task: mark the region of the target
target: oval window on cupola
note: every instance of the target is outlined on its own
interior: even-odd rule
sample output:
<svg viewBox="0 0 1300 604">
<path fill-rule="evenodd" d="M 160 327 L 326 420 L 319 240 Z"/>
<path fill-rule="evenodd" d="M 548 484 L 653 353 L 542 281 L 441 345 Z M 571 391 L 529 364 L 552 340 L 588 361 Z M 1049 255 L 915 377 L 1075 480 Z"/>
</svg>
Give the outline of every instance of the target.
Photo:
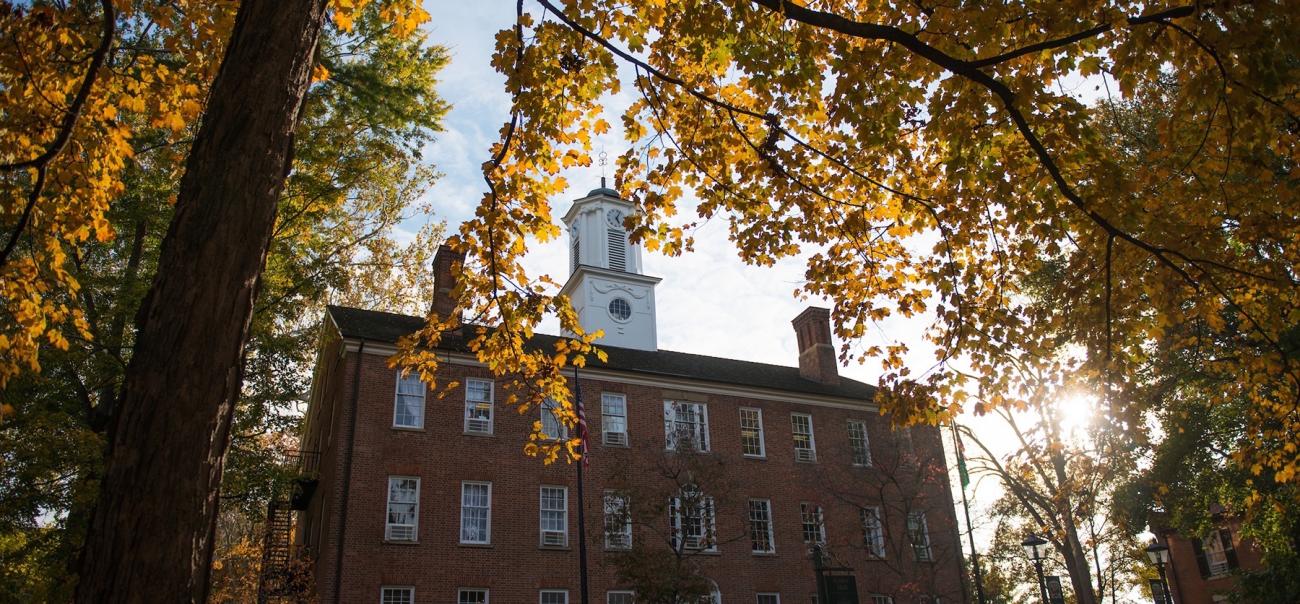
<svg viewBox="0 0 1300 604">
<path fill-rule="evenodd" d="M 613 298 L 608 305 L 608 311 L 613 318 L 619 321 L 627 321 L 631 315 L 631 307 L 628 301 L 622 298 Z"/>
</svg>

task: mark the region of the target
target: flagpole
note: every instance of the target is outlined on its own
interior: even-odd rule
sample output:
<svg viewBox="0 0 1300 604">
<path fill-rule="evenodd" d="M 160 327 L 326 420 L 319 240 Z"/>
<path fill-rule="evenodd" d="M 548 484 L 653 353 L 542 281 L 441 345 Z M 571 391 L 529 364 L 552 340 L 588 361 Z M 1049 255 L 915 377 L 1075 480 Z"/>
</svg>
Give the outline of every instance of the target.
<svg viewBox="0 0 1300 604">
<path fill-rule="evenodd" d="M 969 476 L 964 457 L 964 452 L 955 419 L 951 424 L 957 454 L 959 474 L 959 481 L 961 485 L 962 500 L 966 523 L 967 533 L 971 554 L 977 599 L 977 604 L 984 604 L 985 602 L 979 558 L 973 537 L 973 527 L 971 523 L 970 509 L 966 491 L 969 481 Z"/>
<path fill-rule="evenodd" d="M 580 598 L 580 604 L 589 604 L 587 546 L 585 516 L 584 480 L 583 473 L 584 467 L 587 463 L 587 442 L 588 438 L 584 406 L 582 402 L 578 368 L 575 364 L 574 369 L 575 395 L 580 443 L 581 460 L 577 463 L 577 504 Z"/>
</svg>

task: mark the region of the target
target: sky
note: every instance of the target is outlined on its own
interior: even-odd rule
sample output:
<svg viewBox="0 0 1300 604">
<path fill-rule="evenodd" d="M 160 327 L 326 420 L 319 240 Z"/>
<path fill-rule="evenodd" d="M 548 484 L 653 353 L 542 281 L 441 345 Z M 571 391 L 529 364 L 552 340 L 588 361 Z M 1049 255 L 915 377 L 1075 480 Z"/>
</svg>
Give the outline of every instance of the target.
<svg viewBox="0 0 1300 604">
<path fill-rule="evenodd" d="M 663 278 L 656 289 L 659 347 L 663 349 L 793 366 L 797 364 L 797 347 L 790 321 L 808 305 L 830 306 L 826 300 L 798 300 L 793 293 L 803 279 L 803 259 L 787 258 L 770 268 L 744 265 L 727 236 L 726 222 L 715 219 L 697 230 L 695 251 L 676 258 L 643 251 L 644 273 Z M 449 47 L 451 61 L 441 74 L 439 92 L 452 106 L 444 122 L 445 129 L 425 151 L 425 156 L 443 175 L 427 194 L 437 215 L 453 232 L 473 211 L 486 189 L 480 169 L 509 114 L 509 98 L 503 89 L 503 79 L 489 64 L 496 32 L 513 23 L 514 3 L 426 0 L 425 7 L 434 18 L 427 26 L 431 42 Z M 927 317 L 885 320 L 862 346 L 883 345 L 902 340 L 914 349 L 908 360 L 914 375 L 933 365 L 932 349 L 919 338 L 929 321 Z M 524 262 L 531 275 L 547 273 L 563 284 L 568 272 L 567 237 L 531 247 Z M 601 169 L 595 166 L 565 173 L 571 189 L 552 202 L 556 224 L 571 202 L 599 185 Z M 626 149 L 616 116 L 631 99 L 617 96 L 606 101 L 611 132 L 597 139 L 596 150 L 604 149 L 612 159 Z M 842 376 L 874 384 L 882 372 L 876 360 L 839 368 Z M 1001 494 L 1001 488 L 993 480 L 978 480 L 973 496 L 976 516 Z M 1006 430 L 996 419 L 965 417 L 961 420 L 987 436 Z M 978 542 L 991 538 L 992 527 L 976 521 Z M 1095 87 L 1079 81 L 1069 92 L 1086 96 Z M 542 332 L 557 333 L 558 327 L 554 321 L 542 326 Z M 403 224 L 402 228 L 413 233 L 419 224 Z M 1086 421 L 1086 408 L 1075 420 Z M 985 442 L 1008 441 L 994 437 Z"/>
</svg>

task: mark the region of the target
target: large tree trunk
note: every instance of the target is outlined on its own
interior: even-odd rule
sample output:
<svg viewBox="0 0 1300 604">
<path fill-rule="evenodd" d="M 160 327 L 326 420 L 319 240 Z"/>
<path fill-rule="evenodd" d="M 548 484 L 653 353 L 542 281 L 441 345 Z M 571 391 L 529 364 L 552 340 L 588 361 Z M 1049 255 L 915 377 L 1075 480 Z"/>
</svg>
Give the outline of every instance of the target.
<svg viewBox="0 0 1300 604">
<path fill-rule="evenodd" d="M 157 275 L 137 317 L 137 338 L 110 431 L 108 460 L 81 562 L 77 602 L 204 602 L 206 595 L 219 488 L 233 408 L 240 387 L 241 361 L 260 273 L 263 268 L 276 213 L 276 205 L 291 159 L 292 133 L 307 88 L 325 12 L 326 0 L 243 0 L 224 60 L 213 85 L 206 113 L 188 159 L 172 223 L 162 245 Z"/>
</svg>

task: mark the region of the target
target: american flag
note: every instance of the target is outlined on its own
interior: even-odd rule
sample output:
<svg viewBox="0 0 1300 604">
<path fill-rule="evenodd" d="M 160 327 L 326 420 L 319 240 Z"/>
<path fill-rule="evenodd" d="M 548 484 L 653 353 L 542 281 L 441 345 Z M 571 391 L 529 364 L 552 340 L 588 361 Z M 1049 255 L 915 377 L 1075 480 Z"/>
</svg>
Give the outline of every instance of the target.
<svg viewBox="0 0 1300 604">
<path fill-rule="evenodd" d="M 580 452 L 582 456 L 582 464 L 589 465 L 587 454 L 589 447 L 589 431 L 586 416 L 585 406 L 581 394 L 580 383 L 578 377 L 578 367 L 574 366 L 574 372 L 576 411 L 578 424 L 577 425 L 577 435 L 580 440 Z"/>
</svg>

